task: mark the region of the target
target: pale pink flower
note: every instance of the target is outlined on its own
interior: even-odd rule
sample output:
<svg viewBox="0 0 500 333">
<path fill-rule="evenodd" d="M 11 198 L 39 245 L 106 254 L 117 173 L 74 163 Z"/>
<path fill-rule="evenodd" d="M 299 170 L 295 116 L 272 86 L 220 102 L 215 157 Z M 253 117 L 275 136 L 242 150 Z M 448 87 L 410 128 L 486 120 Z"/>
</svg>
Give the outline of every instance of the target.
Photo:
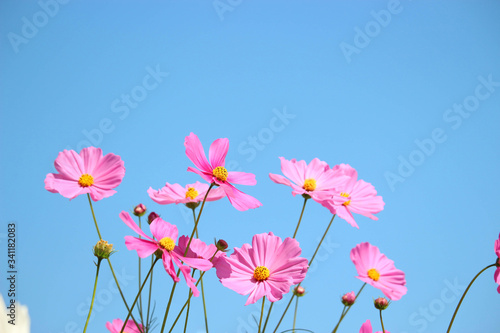
<svg viewBox="0 0 500 333">
<path fill-rule="evenodd" d="M 156 191 L 150 187 L 147 192 L 152 200 L 159 204 L 165 205 L 174 203 L 177 204 L 195 203 L 202 202 L 209 187 L 209 185 L 204 183 L 196 182 L 193 184 L 189 184 L 184 187 L 178 184 L 169 184 L 168 181 L 164 187 Z M 215 201 L 225 197 L 225 193 L 222 188 L 218 187 L 219 188 L 212 188 L 207 196 L 206 201 Z"/>
<path fill-rule="evenodd" d="M 265 295 L 271 303 L 282 299 L 284 293 L 290 292 L 290 286 L 300 283 L 305 277 L 308 268 L 307 259 L 300 257 L 301 251 L 299 244 L 295 239 L 287 238 L 283 241 L 271 232 L 267 234 L 258 234 L 253 236 L 252 245 L 246 243 L 240 248 L 234 248 L 233 254 L 226 258 L 222 258 L 216 267 L 217 275 L 224 286 L 242 295 L 250 295 L 244 305 L 253 304 Z"/>
<path fill-rule="evenodd" d="M 359 333 L 372 333 L 372 326 L 370 320 L 367 320 L 361 327 Z M 374 333 L 383 333 L 380 331 L 378 331 Z M 385 330 L 386 333 L 390 333 L 389 331 Z"/>
<path fill-rule="evenodd" d="M 315 201 L 320 202 L 332 197 L 336 188 L 344 184 L 347 178 L 335 170 L 330 169 L 327 163 L 315 157 L 308 165 L 304 160 L 298 161 L 295 158 L 289 161 L 280 156 L 281 164 L 281 169 L 284 176 L 270 173 L 269 176 L 273 182 L 289 186 L 293 189 L 292 193 L 295 197 L 297 194 L 310 196 Z"/>
<path fill-rule="evenodd" d="M 112 333 L 120 333 L 123 325 L 123 320 L 119 319 L 115 319 L 112 323 L 108 322 L 106 324 L 106 328 Z M 128 320 L 125 327 L 124 332 L 129 333 L 142 333 L 143 331 L 143 326 L 139 323 L 140 331 L 137 327 L 133 320 Z"/>
<path fill-rule="evenodd" d="M 499 284 L 499 287 L 497 288 L 497 292 L 500 293 L 500 234 L 499 236 L 499 240 L 498 238 L 495 242 L 495 252 L 498 258 L 497 259 L 496 264 L 497 262 L 497 267 L 495 272 L 494 275 L 494 279 L 497 284 Z"/>
<path fill-rule="evenodd" d="M 56 169 L 59 173 L 51 173 L 46 176 L 45 181 L 45 188 L 52 193 L 58 193 L 67 198 L 72 199 L 82 194 L 90 194 L 92 200 L 97 201 L 112 195 L 117 192 L 113 189 L 119 185 L 124 177 L 125 171 L 124 164 L 120 157 L 111 153 L 103 156 L 101 148 L 90 147 L 83 148 L 79 154 L 72 150 L 65 150 L 60 152 L 54 163 Z"/>
<path fill-rule="evenodd" d="M 384 294 L 386 296 L 392 300 L 399 300 L 407 291 L 404 272 L 395 268 L 394 262 L 381 253 L 377 247 L 365 242 L 358 245 L 351 250 L 350 257 L 355 266 L 358 273 L 357 278 L 381 290 Z"/>
<path fill-rule="evenodd" d="M 208 244 L 208 245 L 199 239 L 193 238 L 189 247 L 186 257 L 193 258 L 202 258 L 212 262 L 214 268 L 218 263 L 221 257 L 227 257 L 226 253 L 222 251 L 217 251 L 217 246 L 214 244 Z M 189 241 L 189 236 L 181 236 L 178 241 L 178 245 L 174 250 L 183 257 Z"/>
<path fill-rule="evenodd" d="M 129 250 L 136 250 L 139 257 L 144 258 L 150 256 L 158 250 L 162 252 L 162 260 L 166 271 L 172 278 L 176 282 L 181 281 L 176 275 L 174 264 L 179 267 L 185 279 L 187 284 L 191 289 L 195 298 L 200 294 L 194 283 L 196 281 L 190 274 L 190 267 L 205 271 L 210 269 L 213 265 L 208 260 L 201 258 L 184 257 L 184 253 L 178 250 L 178 246 L 175 245 L 178 235 L 177 227 L 163 220 L 159 217 L 154 220 L 150 225 L 151 232 L 155 239 L 148 236 L 138 227 L 127 212 L 123 211 L 120 216 L 124 223 L 137 233 L 143 237 L 142 239 L 130 236 L 125 236 L 125 244 Z M 189 267 L 182 264 L 181 261 L 190 266 Z"/>
<path fill-rule="evenodd" d="M 337 174 L 342 174 L 348 177 L 347 182 L 337 188 L 332 197 L 322 202 L 322 205 L 329 209 L 332 213 L 337 215 L 345 220 L 354 227 L 359 228 L 353 217 L 352 213 L 360 214 L 374 220 L 379 219 L 373 215 L 383 210 L 385 204 L 381 196 L 377 196 L 377 192 L 373 185 L 362 180 L 358 180 L 357 171 L 349 165 L 345 164 L 336 165 L 333 169 Z"/>
<path fill-rule="evenodd" d="M 205 181 L 218 185 L 225 193 L 232 205 L 238 210 L 242 211 L 262 206 L 262 204 L 255 198 L 240 191 L 234 187 L 231 183 L 246 185 L 256 185 L 255 174 L 241 172 L 229 171 L 225 168 L 225 160 L 229 146 L 229 141 L 225 138 L 217 139 L 211 144 L 209 152 L 209 163 L 204 152 L 203 147 L 198 137 L 192 133 L 185 138 L 186 155 L 195 165 L 198 169 L 189 166 L 187 170 L 199 174 Z"/>
</svg>

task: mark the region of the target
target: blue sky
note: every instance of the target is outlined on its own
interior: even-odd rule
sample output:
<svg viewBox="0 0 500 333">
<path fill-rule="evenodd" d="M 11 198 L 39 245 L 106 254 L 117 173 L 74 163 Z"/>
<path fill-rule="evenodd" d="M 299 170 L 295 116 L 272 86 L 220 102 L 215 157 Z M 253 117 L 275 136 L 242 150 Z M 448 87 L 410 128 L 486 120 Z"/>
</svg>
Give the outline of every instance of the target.
<svg viewBox="0 0 500 333">
<path fill-rule="evenodd" d="M 479 270 L 495 261 L 493 245 L 500 231 L 498 220 L 500 93 L 500 4 L 496 1 L 263 1 L 223 0 L 196 2 L 164 1 L 6 1 L 0 3 L 1 60 L 0 67 L 0 125 L 2 228 L 15 221 L 17 230 L 18 300 L 29 307 L 33 332 L 64 333 L 82 331 L 95 272 L 91 250 L 97 239 L 86 197 L 79 197 L 71 201 L 45 190 L 43 181 L 60 151 L 94 145 L 123 157 L 127 173 L 114 196 L 94 204 L 102 235 L 120 250 L 112 258 L 115 269 L 120 273 L 128 300 L 137 292 L 136 255 L 125 248 L 123 237 L 132 233 L 117 215 L 141 202 L 178 227 L 181 234 L 189 234 L 193 226 L 189 212 L 179 206 L 160 206 L 149 199 L 146 189 L 162 187 L 165 182 L 187 184 L 201 179 L 185 170 L 191 165 L 184 152 L 184 137 L 194 131 L 207 149 L 215 138 L 229 138 L 231 168 L 256 174 L 257 186 L 240 188 L 262 201 L 262 208 L 241 213 L 224 200 L 207 205 L 200 222 L 200 237 L 209 243 L 214 237 L 226 239 L 232 248 L 250 242 L 253 234 L 271 231 L 282 238 L 292 236 L 303 200 L 292 196 L 290 188 L 272 183 L 267 174 L 280 172 L 279 156 L 309 161 L 316 157 L 332 165 L 346 162 L 358 170 L 359 177 L 374 185 L 386 204 L 377 221 L 358 216 L 359 231 L 337 218 L 313 268 L 303 284 L 309 293 L 301 299 L 297 327 L 325 333 L 332 330 L 341 311 L 340 295 L 361 287 L 348 253 L 356 244 L 367 241 L 379 247 L 406 274 L 408 293 L 384 312 L 385 328 L 394 333 L 445 332 L 462 290 Z M 257 306 L 243 306 L 247 298 L 223 287 L 212 272 L 206 275 L 210 327 L 217 332 L 257 332 L 251 317 L 259 312 Z M 492 268 L 478 279 L 463 303 L 454 327 L 453 332 L 494 332 L 499 322 L 492 314 L 500 305 Z M 90 331 L 105 332 L 104 322 L 126 316 L 106 266 L 100 276 L 95 312 Z M 305 255 L 309 259 L 330 218 L 330 212 L 312 201 L 307 208 L 297 237 Z M 368 286 L 341 326 L 343 332 L 355 332 L 369 318 L 377 331 L 381 327 L 371 301 L 382 293 Z M 162 268 L 156 267 L 154 291 L 160 322 L 172 283 Z M 204 328 L 200 301 L 196 299 L 189 332 L 202 332 Z M 179 307 L 188 290 L 181 284 L 173 300 Z M 277 304 L 269 327 L 276 323 L 284 305 Z M 291 312 L 280 329 L 292 328 Z M 7 285 L 2 277 L 1 292 L 5 298 Z M 0 243 L 6 243 L 5 230 L 0 230 Z"/>
</svg>

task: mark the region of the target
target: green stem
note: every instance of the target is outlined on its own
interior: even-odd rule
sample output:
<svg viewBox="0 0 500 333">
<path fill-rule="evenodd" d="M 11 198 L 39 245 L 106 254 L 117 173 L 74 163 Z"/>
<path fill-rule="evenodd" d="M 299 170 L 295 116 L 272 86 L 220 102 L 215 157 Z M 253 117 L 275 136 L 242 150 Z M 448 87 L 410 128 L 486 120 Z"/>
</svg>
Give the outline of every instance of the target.
<svg viewBox="0 0 500 333">
<path fill-rule="evenodd" d="M 265 302 L 266 297 L 264 295 L 263 298 L 261 310 L 260 320 L 259 322 L 258 333 L 261 333 L 261 327 L 263 315 Z"/>
<path fill-rule="evenodd" d="M 169 329 L 169 333 L 171 333 L 180 317 L 182 314 L 187 305 L 188 305 L 193 294 L 191 290 L 190 290 L 188 298 L 184 305 L 179 312 L 179 313 L 174 321 L 170 330 Z M 207 272 L 200 272 L 200 279 L 196 282 L 195 286 L 199 286 L 198 285 L 202 279 L 203 275 Z M 219 250 L 216 250 L 216 251 L 210 260 L 212 262 L 213 259 Z"/>
<path fill-rule="evenodd" d="M 293 327 L 293 331 L 291 332 L 295 332 L 296 321 L 298 306 L 299 299 L 297 296 L 295 310 L 294 314 Z"/>
<path fill-rule="evenodd" d="M 268 312 L 264 325 L 262 332 L 264 333 L 269 319 L 270 315 L 271 312 L 274 304 L 274 302 L 272 302 L 269 308 Z"/>
<path fill-rule="evenodd" d="M 87 195 L 91 210 L 93 218 L 98 235 L 100 239 L 101 241 L 102 239 L 101 234 L 99 230 L 98 226 L 94 212 L 92 202 L 89 194 L 87 192 Z"/>
<path fill-rule="evenodd" d="M 150 311 L 150 307 L 152 290 L 153 276 L 154 271 L 151 273 L 149 291 L 148 302 L 147 313 L 146 324 L 146 328 L 147 332 L 149 332 L 150 320 L 149 322 L 150 315 L 149 317 Z M 153 262 L 154 258 L 155 257 L 151 256 L 151 265 L 153 265 Z"/>
<path fill-rule="evenodd" d="M 120 294 L 125 306 L 126 306 L 127 311 L 130 311 L 127 303 L 124 296 L 119 284 L 118 280 L 116 276 L 112 266 L 111 261 L 108 257 L 107 260 L 109 265 L 114 279 Z M 102 240 L 102 238 L 99 230 L 97 221 L 95 216 L 91 199 L 89 194 L 87 194 L 88 199 L 96 229 L 100 240 Z M 133 315 L 132 314 L 132 318 L 137 328 L 141 331 L 140 327 L 135 319 Z"/>
<path fill-rule="evenodd" d="M 382 328 L 382 332 L 385 333 L 384 322 L 383 324 L 382 314 L 382 310 L 378 310 L 380 311 L 380 319 Z"/>
<path fill-rule="evenodd" d="M 310 197 L 305 197 L 304 199 L 304 203 L 302 209 L 297 225 L 293 236 L 292 238 L 295 238 L 299 228 L 301 221 L 305 208 L 307 201 L 309 198 Z"/>
<path fill-rule="evenodd" d="M 496 266 L 497 265 L 496 263 L 487 266 L 478 273 L 472 280 L 464 292 L 456 308 L 449 325 L 447 332 L 448 333 L 450 332 L 451 328 L 457 313 L 465 296 L 472 285 L 478 276 L 488 269 L 488 268 Z"/>
<path fill-rule="evenodd" d="M 143 309 L 142 299 L 142 295 L 141 293 L 139 300 L 138 309 L 141 321 L 144 327 Z M 141 279 L 142 281 L 141 274 L 141 257 L 138 256 L 138 286 L 140 289 Z M 141 218 L 142 217 L 138 216 L 139 222 L 139 229 L 143 230 L 142 229 L 141 224 Z M 140 234 L 139 237 L 140 240 L 142 238 Z"/>
<path fill-rule="evenodd" d="M 184 333 L 186 333 L 188 321 L 190 309 L 190 301 L 188 301 L 187 309 L 186 312 L 186 316 L 184 329 Z"/>
<path fill-rule="evenodd" d="M 155 265 L 160 259 L 161 258 L 156 258 L 156 259 L 148 272 L 148 273 L 142 284 L 136 297 L 135 298 L 131 308 L 129 311 L 127 316 L 123 323 L 123 325 L 120 331 L 120 333 L 123 333 L 124 330 L 128 320 L 130 317 L 134 307 L 137 302 L 142 290 L 146 283 Z"/>
<path fill-rule="evenodd" d="M 197 230 L 197 226 L 201 216 L 207 196 L 210 191 L 215 184 L 216 183 L 212 183 L 208 189 L 204 197 L 199 213 L 192 232 L 187 245 L 184 255 L 185 256 L 187 255 L 190 245 L 195 233 Z M 171 292 L 168 304 L 166 309 L 162 326 L 161 331 L 160 333 L 163 333 L 165 328 L 166 320 L 167 320 L 169 311 L 177 283 L 174 282 Z M 180 269 L 178 269 L 177 273 L 177 277 L 178 277 L 180 273 Z"/>
<path fill-rule="evenodd" d="M 309 262 L 309 268 L 311 267 L 312 263 L 320 248 L 334 220 L 336 216 L 336 214 L 334 214 L 331 219 L 319 243 L 318 244 L 316 249 L 310 261 Z M 290 305 L 295 296 L 295 294 L 293 294 L 288 305 L 287 306 L 283 314 L 274 331 L 272 332 L 276 332 L 278 329 Z M 296 286 L 300 286 L 301 283 L 300 283 Z M 271 308 L 269 311 L 270 312 Z"/>
<path fill-rule="evenodd" d="M 209 333 L 208 323 L 208 319 L 207 314 L 205 297 L 204 292 L 204 286 L 202 278 L 202 274 L 200 272 L 200 277 L 199 281 L 201 282 L 201 291 L 203 304 L 204 316 L 205 322 L 206 332 Z M 196 221 L 195 208 L 192 208 L 193 216 L 194 221 Z M 196 238 L 199 238 L 198 232 L 196 229 Z M 186 311 L 189 311 L 189 307 L 188 310 Z"/>
<path fill-rule="evenodd" d="M 99 271 L 102 258 L 98 258 L 95 281 L 94 285 L 92 298 L 88 315 L 85 325 L 83 333 L 85 333 L 90 319 L 94 301 L 95 297 L 96 289 L 98 278 Z"/>
<path fill-rule="evenodd" d="M 345 307 L 344 308 L 343 312 L 337 324 L 332 333 L 335 333 L 337 330 L 340 324 L 347 314 L 352 306 L 353 305 L 351 305 L 347 307 L 347 311 Z M 360 294 L 366 285 L 366 283 L 364 283 L 356 295 L 355 301 L 357 301 L 358 298 Z"/>
</svg>

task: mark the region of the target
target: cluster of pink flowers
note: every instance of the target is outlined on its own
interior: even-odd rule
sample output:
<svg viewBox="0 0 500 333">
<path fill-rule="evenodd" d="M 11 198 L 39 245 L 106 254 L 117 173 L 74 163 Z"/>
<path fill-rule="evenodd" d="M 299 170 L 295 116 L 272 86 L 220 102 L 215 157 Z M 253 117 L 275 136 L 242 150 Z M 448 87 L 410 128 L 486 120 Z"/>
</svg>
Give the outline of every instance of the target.
<svg viewBox="0 0 500 333">
<path fill-rule="evenodd" d="M 301 247 L 296 239 L 288 237 L 283 240 L 271 232 L 254 235 L 251 243 L 235 248 L 229 256 L 218 245 L 208 244 L 194 237 L 180 236 L 176 226 L 164 220 L 155 213 L 151 213 L 148 218 L 152 237 L 148 236 L 134 221 L 128 212 L 122 211 L 119 215 L 122 221 L 140 237 L 125 236 L 125 245 L 130 250 L 135 250 L 140 258 L 145 258 L 153 255 L 162 260 L 165 270 L 175 283 L 181 281 L 175 271 L 176 265 L 195 297 L 200 294 L 190 270 L 195 269 L 205 272 L 214 267 L 222 285 L 242 295 L 248 295 L 245 305 L 252 304 L 265 297 L 271 302 L 278 301 L 295 286 L 301 283 L 306 276 L 310 261 L 301 256 Z M 308 164 L 304 161 L 290 160 L 280 157 L 282 175 L 269 173 L 269 177 L 274 182 L 292 187 L 292 195 L 301 194 L 306 200 L 312 199 L 354 227 L 359 228 L 353 214 L 359 214 L 377 221 L 376 214 L 383 210 L 384 202 L 372 185 L 358 178 L 357 170 L 346 164 L 336 165 L 332 168 L 325 162 L 315 158 Z M 184 204 L 193 210 L 201 203 L 219 200 L 226 196 L 234 208 L 241 211 L 256 208 L 262 205 L 257 199 L 237 189 L 233 184 L 256 185 L 255 175 L 243 172 L 228 171 L 224 165 L 229 146 L 228 139 L 217 139 L 211 144 L 207 158 L 199 138 L 192 133 L 185 138 L 186 155 L 197 168 L 190 167 L 186 170 L 197 174 L 207 183 L 197 182 L 185 185 L 167 183 L 163 188 L 156 190 L 150 187 L 147 192 L 152 200 L 159 204 Z M 115 189 L 121 182 L 125 173 L 124 163 L 119 156 L 112 154 L 103 155 L 100 148 L 88 147 L 79 152 L 64 150 L 55 160 L 56 173 L 48 174 L 45 180 L 45 189 L 71 199 L 87 193 L 94 202 L 115 194 Z M 349 254 L 358 274 L 358 279 L 378 289 L 392 301 L 398 300 L 407 293 L 405 274 L 375 246 L 365 241 L 355 246 Z M 119 332 L 125 324 L 126 332 L 139 332 L 142 327 L 129 320 L 126 324 L 119 318 L 105 325 L 110 332 Z M 495 251 L 498 258 L 494 279 L 500 286 L 500 237 L 495 243 Z M 351 292 L 344 295 L 341 300 L 346 307 L 351 307 L 358 296 Z M 141 203 L 133 210 L 133 214 L 140 217 L 146 213 L 146 207 Z M 377 308 L 384 309 L 390 304 L 384 297 L 376 301 Z M 371 321 L 366 321 L 361 328 L 360 333 L 372 332 Z M 305 294 L 304 288 L 299 286 L 294 289 L 294 296 L 301 296 Z"/>
</svg>

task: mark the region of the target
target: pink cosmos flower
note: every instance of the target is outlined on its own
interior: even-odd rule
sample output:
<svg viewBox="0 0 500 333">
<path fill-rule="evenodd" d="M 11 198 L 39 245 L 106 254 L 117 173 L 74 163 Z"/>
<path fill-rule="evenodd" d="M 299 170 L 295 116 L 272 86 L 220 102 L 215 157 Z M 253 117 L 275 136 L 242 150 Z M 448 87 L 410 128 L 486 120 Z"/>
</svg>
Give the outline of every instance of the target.
<svg viewBox="0 0 500 333">
<path fill-rule="evenodd" d="M 121 329 L 123 325 L 123 320 L 119 319 L 115 319 L 112 323 L 108 322 L 106 324 L 106 328 L 112 333 L 120 333 Z M 138 324 L 141 330 L 139 330 L 133 320 L 128 320 L 126 325 L 125 328 L 124 332 L 131 333 L 142 333 L 144 327 L 140 324 Z"/>
<path fill-rule="evenodd" d="M 497 284 L 499 284 L 499 287 L 497 288 L 497 292 L 500 293 L 500 235 L 499 236 L 499 240 L 498 238 L 495 242 L 495 252 L 498 258 L 496 264 L 497 262 L 497 267 L 495 272 L 494 275 L 494 279 Z"/>
<path fill-rule="evenodd" d="M 237 209 L 241 211 L 262 206 L 262 204 L 255 198 L 240 191 L 234 187 L 231 183 L 246 185 L 256 185 L 255 175 L 250 173 L 238 172 L 228 172 L 225 166 L 225 160 L 229 146 L 229 141 L 225 138 L 215 140 L 210 147 L 209 154 L 209 163 L 204 152 L 203 147 L 198 137 L 191 132 L 185 139 L 186 154 L 198 169 L 189 166 L 187 170 L 198 174 L 209 183 L 214 183 L 220 186 L 225 193 L 232 205 Z"/>
<path fill-rule="evenodd" d="M 361 327 L 359 333 L 372 333 L 372 326 L 370 320 L 367 320 Z M 380 331 L 376 332 L 374 333 L 383 333 Z M 389 331 L 385 330 L 386 333 L 390 333 Z"/>
<path fill-rule="evenodd" d="M 190 268 L 182 264 L 181 261 L 194 268 L 204 271 L 209 270 L 213 265 L 207 260 L 202 258 L 184 257 L 184 253 L 179 250 L 175 243 L 178 236 L 178 232 L 177 227 L 163 220 L 159 217 L 154 220 L 150 225 L 151 232 L 155 239 L 148 236 L 138 227 L 127 212 L 121 211 L 120 217 L 126 225 L 144 238 L 142 239 L 130 236 L 125 236 L 125 244 L 129 250 L 136 250 L 139 257 L 144 258 L 150 256 L 158 250 L 162 252 L 162 260 L 166 271 L 172 278 L 176 282 L 181 281 L 176 275 L 174 264 L 178 266 L 182 273 L 185 279 L 187 284 L 191 289 L 195 298 L 200 294 L 194 283 L 196 280 L 190 275 Z"/>
<path fill-rule="evenodd" d="M 395 268 L 394 262 L 381 253 L 377 247 L 365 242 L 358 245 L 351 250 L 350 257 L 355 266 L 359 276 L 357 278 L 381 290 L 384 294 L 386 296 L 392 300 L 399 300 L 407 291 L 404 272 Z"/>
<path fill-rule="evenodd" d="M 330 169 L 327 163 L 315 158 L 307 165 L 304 160 L 298 161 L 295 158 L 290 161 L 280 156 L 281 164 L 281 169 L 284 176 L 270 173 L 269 176 L 273 182 L 289 186 L 293 189 L 292 194 L 309 195 L 314 201 L 321 202 L 333 196 L 335 188 L 344 184 L 347 178 L 335 170 Z"/>
<path fill-rule="evenodd" d="M 210 185 L 198 182 L 193 184 L 189 184 L 184 187 L 178 184 L 170 184 L 167 182 L 165 186 L 159 190 L 156 191 L 150 187 L 147 191 L 151 199 L 157 203 L 165 205 L 173 203 L 177 204 L 181 203 L 185 204 L 190 203 L 197 203 L 203 201 L 204 197 Z M 207 197 L 206 201 L 215 201 L 225 197 L 225 193 L 221 187 L 211 189 Z"/>
<path fill-rule="evenodd" d="M 272 302 L 280 300 L 284 293 L 289 292 L 291 286 L 300 283 L 305 277 L 308 268 L 307 259 L 300 257 L 301 251 L 299 244 L 295 239 L 287 238 L 283 241 L 271 232 L 267 234 L 258 234 L 253 236 L 252 245 L 244 244 L 241 249 L 235 248 L 233 254 L 226 258 L 221 260 L 216 267 L 217 275 L 224 286 L 242 295 L 251 294 L 244 305 L 253 304 L 265 295 Z"/>
<path fill-rule="evenodd" d="M 97 201 L 110 196 L 117 192 L 112 189 L 121 183 L 125 173 L 124 163 L 119 156 L 109 153 L 103 157 L 101 148 L 90 147 L 83 148 L 79 154 L 72 150 L 65 150 L 60 152 L 54 163 L 56 170 L 60 173 L 51 173 L 46 176 L 45 181 L 45 188 L 52 193 L 59 193 L 63 196 L 71 200 L 79 195 L 89 193 L 93 201 Z"/>
<path fill-rule="evenodd" d="M 336 214 L 345 220 L 354 227 L 359 228 L 353 217 L 352 213 L 360 214 L 375 220 L 379 220 L 374 214 L 383 210 L 385 204 L 381 196 L 377 196 L 377 193 L 373 185 L 362 180 L 357 180 L 357 171 L 349 165 L 345 164 L 341 164 L 334 167 L 333 170 L 348 177 L 347 182 L 337 188 L 332 197 L 322 202 L 322 205 L 329 209 L 334 214 Z"/>
</svg>

